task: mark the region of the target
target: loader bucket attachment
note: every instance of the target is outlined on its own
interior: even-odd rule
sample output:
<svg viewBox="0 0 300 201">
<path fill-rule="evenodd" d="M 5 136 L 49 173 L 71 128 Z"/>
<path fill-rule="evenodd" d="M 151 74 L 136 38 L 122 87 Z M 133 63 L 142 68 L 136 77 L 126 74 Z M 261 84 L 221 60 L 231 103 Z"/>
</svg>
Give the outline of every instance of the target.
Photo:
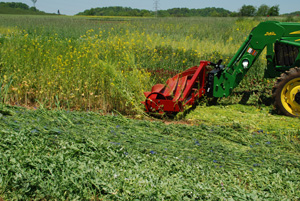
<svg viewBox="0 0 300 201">
<path fill-rule="evenodd" d="M 211 64 L 207 61 L 201 61 L 199 66 L 195 66 L 188 69 L 183 72 L 178 74 L 171 78 L 167 80 L 166 84 L 157 84 L 152 87 L 151 92 L 143 92 L 147 99 L 143 103 L 145 106 L 146 112 L 151 113 L 174 113 L 178 112 L 183 111 L 186 105 L 194 105 L 195 101 L 204 95 L 206 91 L 205 89 L 206 77 L 206 66 Z"/>
</svg>

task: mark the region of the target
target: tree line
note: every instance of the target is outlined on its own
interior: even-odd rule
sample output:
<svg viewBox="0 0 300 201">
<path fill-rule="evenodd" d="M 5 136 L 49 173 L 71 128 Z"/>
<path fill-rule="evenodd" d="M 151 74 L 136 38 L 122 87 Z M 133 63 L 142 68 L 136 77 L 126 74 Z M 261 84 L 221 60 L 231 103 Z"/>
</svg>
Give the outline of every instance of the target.
<svg viewBox="0 0 300 201">
<path fill-rule="evenodd" d="M 142 10 L 138 9 L 133 9 L 129 7 L 125 7 L 113 6 L 115 7 L 111 7 L 93 8 L 89 9 L 79 13 L 76 15 L 82 15 L 101 16 L 150 16 L 152 15 L 151 11 L 150 11 L 143 9 Z"/>
<path fill-rule="evenodd" d="M 35 11 L 41 12 L 43 11 L 39 11 L 38 8 L 37 10 L 35 6 L 31 7 L 30 7 L 26 4 L 18 2 L 0 2 L 0 7 L 9 8 L 19 9 L 26 10 Z M 34 6 L 36 2 L 36 1 L 37 0 L 33 0 Z"/>
<path fill-rule="evenodd" d="M 200 16 L 205 17 L 209 16 L 214 17 L 225 17 L 232 16 L 230 17 L 243 16 L 279 16 L 279 5 L 272 6 L 270 7 L 264 4 L 257 8 L 251 5 L 243 5 L 238 12 L 232 12 L 223 8 L 210 7 L 199 9 L 179 8 L 175 8 L 164 10 L 158 10 L 157 13 L 155 11 L 151 11 L 143 9 L 133 9 L 129 7 L 121 7 L 117 6 L 111 7 L 104 7 L 92 8 L 79 13 L 77 15 L 105 16 L 133 16 L 146 17 L 150 16 L 171 17 L 187 17 Z"/>
<path fill-rule="evenodd" d="M 201 16 L 205 17 L 209 16 L 218 17 L 224 17 L 229 16 L 231 12 L 230 11 L 223 8 L 207 7 L 208 8 L 198 9 L 179 8 L 174 8 L 166 10 L 160 10 L 158 11 L 158 15 L 162 17 L 186 17 Z"/>
<path fill-rule="evenodd" d="M 157 12 L 144 9 L 135 9 L 128 7 L 122 7 L 116 6 L 112 7 L 92 8 L 79 13 L 77 15 L 105 16 L 132 16 L 147 17 L 151 16 L 170 17 L 187 17 L 200 16 L 205 17 L 209 16 L 214 17 L 225 17 L 232 16 L 230 17 L 243 16 L 279 16 L 279 5 L 271 6 L 272 7 L 263 4 L 257 8 L 252 5 L 244 5 L 240 8 L 238 12 L 232 12 L 223 8 L 210 7 L 199 9 L 179 8 L 175 8 L 164 10 L 158 10 Z M 31 0 L 34 5 L 33 7 L 29 7 L 27 4 L 15 2 L 0 2 L 0 7 L 5 7 L 16 8 L 25 10 L 38 11 L 35 6 L 35 4 L 38 0 Z"/>
<path fill-rule="evenodd" d="M 251 5 L 243 5 L 239 11 L 238 15 L 241 16 L 278 16 L 279 14 L 279 5 L 277 5 L 270 7 L 264 4 L 261 5 L 261 6 L 257 8 Z"/>
<path fill-rule="evenodd" d="M 112 7 L 105 7 L 99 8 L 101 7 L 89 9 L 79 13 L 76 15 L 82 15 L 103 16 L 135 16 L 144 17 L 155 16 L 156 14 L 161 17 L 181 17 L 202 16 L 229 16 L 231 12 L 228 10 L 221 8 L 213 8 L 215 7 L 209 8 L 198 9 L 178 8 L 174 8 L 166 10 L 160 10 L 156 12 L 143 9 L 133 9 L 129 7 L 123 7 L 116 6 Z"/>
</svg>

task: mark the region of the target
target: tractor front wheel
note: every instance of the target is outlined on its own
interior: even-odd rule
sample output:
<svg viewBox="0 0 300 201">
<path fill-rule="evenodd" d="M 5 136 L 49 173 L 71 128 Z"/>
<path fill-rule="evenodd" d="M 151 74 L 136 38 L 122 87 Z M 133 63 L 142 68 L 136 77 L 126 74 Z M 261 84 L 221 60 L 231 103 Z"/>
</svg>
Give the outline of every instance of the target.
<svg viewBox="0 0 300 201">
<path fill-rule="evenodd" d="M 286 71 L 287 72 L 281 74 L 273 88 L 273 91 L 274 105 L 277 110 L 279 114 L 283 114 L 289 116 L 295 117 L 299 117 L 300 115 L 300 68 L 296 67 Z"/>
</svg>

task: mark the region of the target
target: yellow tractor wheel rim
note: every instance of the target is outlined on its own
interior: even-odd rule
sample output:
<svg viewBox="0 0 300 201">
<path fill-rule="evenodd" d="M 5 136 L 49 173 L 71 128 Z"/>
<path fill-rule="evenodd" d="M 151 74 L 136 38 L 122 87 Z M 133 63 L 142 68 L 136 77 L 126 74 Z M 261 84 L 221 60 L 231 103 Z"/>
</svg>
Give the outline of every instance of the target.
<svg viewBox="0 0 300 201">
<path fill-rule="evenodd" d="M 293 79 L 286 84 L 284 86 L 281 92 L 281 100 L 282 104 L 286 111 L 295 116 L 300 116 L 300 104 L 298 99 L 295 98 L 299 96 L 300 96 L 300 78 L 297 78 Z"/>
</svg>

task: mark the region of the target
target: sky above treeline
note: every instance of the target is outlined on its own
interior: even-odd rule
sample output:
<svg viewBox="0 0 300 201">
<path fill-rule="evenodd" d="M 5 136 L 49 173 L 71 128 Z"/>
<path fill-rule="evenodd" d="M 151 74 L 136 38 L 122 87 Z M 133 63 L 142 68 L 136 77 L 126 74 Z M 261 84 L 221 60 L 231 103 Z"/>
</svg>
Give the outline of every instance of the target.
<svg viewBox="0 0 300 201">
<path fill-rule="evenodd" d="M 296 11 L 300 11 L 300 0 L 183 0 L 158 0 L 158 10 L 166 10 L 172 8 L 186 8 L 193 9 L 191 8 L 199 9 L 209 7 L 214 7 L 223 8 L 232 11 L 238 12 L 240 8 L 244 5 L 252 5 L 258 7 L 263 4 L 270 6 L 279 5 L 280 10 L 280 14 L 288 13 Z M 49 13 L 56 13 L 59 9 L 61 14 L 74 15 L 87 9 L 102 7 L 118 6 L 136 8 L 138 9 L 155 10 L 155 0 L 37 0 L 36 4 L 36 8 L 42 11 Z M 0 2 L 21 2 L 26 4 L 33 7 L 33 2 L 30 0 L 6 0 Z"/>
</svg>

